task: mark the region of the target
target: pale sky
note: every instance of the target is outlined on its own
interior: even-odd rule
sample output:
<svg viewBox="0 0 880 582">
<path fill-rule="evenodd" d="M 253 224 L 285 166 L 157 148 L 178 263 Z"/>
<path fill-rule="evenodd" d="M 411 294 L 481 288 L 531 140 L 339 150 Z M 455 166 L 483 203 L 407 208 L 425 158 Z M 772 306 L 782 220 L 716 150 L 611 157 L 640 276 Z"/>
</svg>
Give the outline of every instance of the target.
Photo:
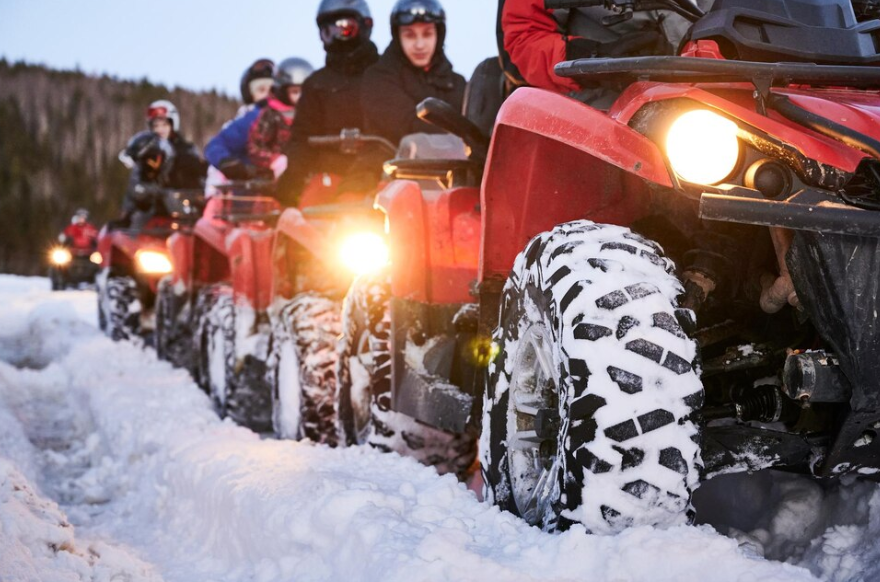
<svg viewBox="0 0 880 582">
<path fill-rule="evenodd" d="M 68 69 L 78 66 L 86 73 L 106 73 L 127 79 L 148 78 L 152 81 L 192 89 L 218 89 L 238 97 L 238 81 L 243 70 L 257 58 L 268 57 L 278 61 L 289 56 L 302 56 L 318 68 L 325 60 L 315 23 L 318 0 L 152 0 L 137 2 L 126 0 L 0 0 L 0 57 Z M 447 12 L 449 33 L 446 44 L 446 51 L 456 70 L 468 78 L 479 61 L 496 53 L 494 32 L 497 4 L 496 0 L 442 0 Z M 395 0 L 368 0 L 375 22 L 373 39 L 382 51 L 390 40 L 388 17 Z"/>
</svg>

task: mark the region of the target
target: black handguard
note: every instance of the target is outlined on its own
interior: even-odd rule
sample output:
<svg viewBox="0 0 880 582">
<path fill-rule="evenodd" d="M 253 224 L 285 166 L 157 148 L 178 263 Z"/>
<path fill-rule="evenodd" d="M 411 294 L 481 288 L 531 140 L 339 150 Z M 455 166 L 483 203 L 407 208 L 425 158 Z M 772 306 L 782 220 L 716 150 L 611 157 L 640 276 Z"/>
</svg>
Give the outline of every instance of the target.
<svg viewBox="0 0 880 582">
<path fill-rule="evenodd" d="M 250 177 L 247 165 L 237 159 L 228 159 L 223 161 L 219 164 L 218 168 L 228 180 L 241 181 L 248 180 Z"/>
<path fill-rule="evenodd" d="M 629 33 L 614 41 L 602 43 L 582 38 L 568 38 L 566 45 L 566 59 L 570 61 L 589 58 L 617 58 L 627 56 L 640 56 L 644 54 L 660 54 L 665 53 L 661 49 L 665 41 L 665 37 L 657 31 L 648 30 Z"/>
</svg>

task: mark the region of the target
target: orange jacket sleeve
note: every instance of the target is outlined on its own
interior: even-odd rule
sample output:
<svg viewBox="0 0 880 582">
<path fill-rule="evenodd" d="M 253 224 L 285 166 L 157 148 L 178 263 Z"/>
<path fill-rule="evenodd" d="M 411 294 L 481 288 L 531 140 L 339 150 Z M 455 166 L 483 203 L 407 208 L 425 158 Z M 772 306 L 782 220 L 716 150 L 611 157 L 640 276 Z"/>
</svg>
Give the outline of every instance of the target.
<svg viewBox="0 0 880 582">
<path fill-rule="evenodd" d="M 551 11 L 544 8 L 544 0 L 505 0 L 502 15 L 502 26 L 505 49 L 525 80 L 529 85 L 567 94 L 580 88 L 573 80 L 557 76 L 553 71 L 554 65 L 565 60 L 566 54 L 566 37 L 560 33 L 558 24 Z"/>
</svg>

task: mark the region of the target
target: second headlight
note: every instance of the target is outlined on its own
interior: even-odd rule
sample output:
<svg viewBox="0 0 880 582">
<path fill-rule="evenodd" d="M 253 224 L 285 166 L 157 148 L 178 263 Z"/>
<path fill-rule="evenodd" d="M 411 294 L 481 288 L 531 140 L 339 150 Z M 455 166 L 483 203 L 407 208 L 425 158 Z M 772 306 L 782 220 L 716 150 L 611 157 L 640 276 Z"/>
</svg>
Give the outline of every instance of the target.
<svg viewBox="0 0 880 582">
<path fill-rule="evenodd" d="M 156 251 L 146 250 L 138 250 L 135 256 L 137 267 L 140 272 L 147 274 L 167 274 L 172 272 L 172 265 L 168 256 L 164 253 Z"/>
</svg>

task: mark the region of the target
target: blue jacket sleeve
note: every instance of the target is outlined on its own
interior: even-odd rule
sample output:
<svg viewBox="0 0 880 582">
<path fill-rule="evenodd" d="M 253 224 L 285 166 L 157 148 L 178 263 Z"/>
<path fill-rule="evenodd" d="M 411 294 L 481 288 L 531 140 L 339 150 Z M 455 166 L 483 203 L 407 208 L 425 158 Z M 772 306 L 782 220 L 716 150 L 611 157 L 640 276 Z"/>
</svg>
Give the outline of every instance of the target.
<svg viewBox="0 0 880 582">
<path fill-rule="evenodd" d="M 256 122 L 261 108 L 254 108 L 245 115 L 234 120 L 225 127 L 213 138 L 209 141 L 205 149 L 205 157 L 212 166 L 219 167 L 222 162 L 229 159 L 236 159 L 246 164 L 250 164 L 248 153 L 248 139 L 251 126 Z"/>
</svg>

